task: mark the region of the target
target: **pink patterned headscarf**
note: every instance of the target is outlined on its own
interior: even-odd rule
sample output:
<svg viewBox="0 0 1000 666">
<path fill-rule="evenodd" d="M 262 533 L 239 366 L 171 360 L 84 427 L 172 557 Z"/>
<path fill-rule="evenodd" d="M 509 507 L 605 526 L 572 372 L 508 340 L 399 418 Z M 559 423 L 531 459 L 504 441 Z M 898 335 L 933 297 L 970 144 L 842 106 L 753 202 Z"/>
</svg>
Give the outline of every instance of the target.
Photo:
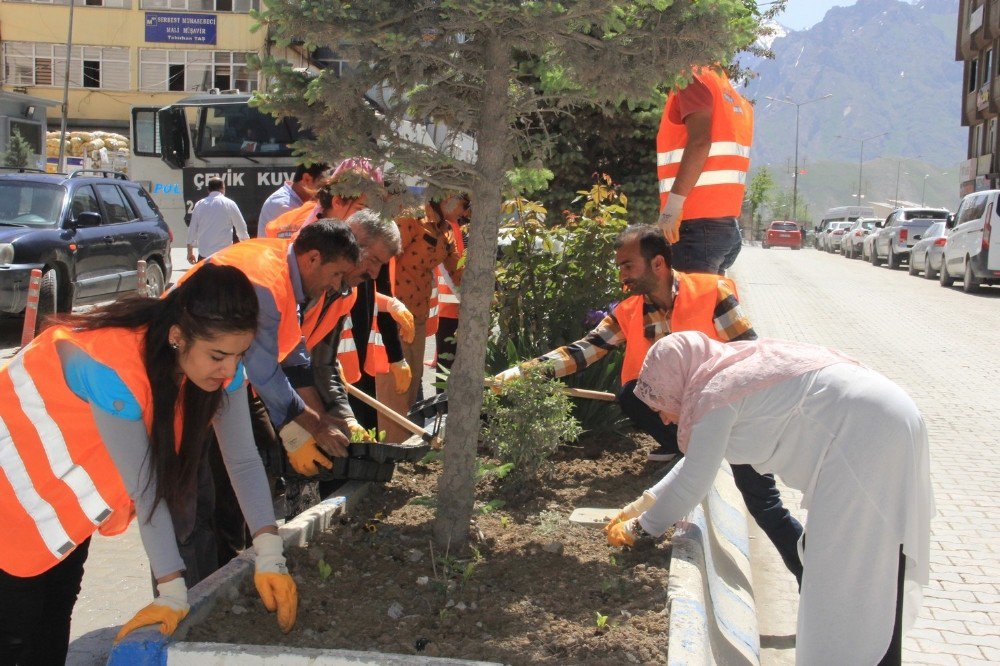
<svg viewBox="0 0 1000 666">
<path fill-rule="evenodd" d="M 687 331 L 669 335 L 653 344 L 646 357 L 635 388 L 635 395 L 652 409 L 678 415 L 678 446 L 686 454 L 692 428 L 706 413 L 781 382 L 838 363 L 860 364 L 838 351 L 819 346 L 785 340 L 763 339 L 752 341 L 724 343 L 710 339 L 704 333 Z"/>
<path fill-rule="evenodd" d="M 382 169 L 374 166 L 372 162 L 366 158 L 356 157 L 352 157 L 344 160 L 335 168 L 331 175 L 331 180 L 336 180 L 337 176 L 345 172 L 351 171 L 355 171 L 365 175 L 378 184 L 384 184 Z"/>
</svg>

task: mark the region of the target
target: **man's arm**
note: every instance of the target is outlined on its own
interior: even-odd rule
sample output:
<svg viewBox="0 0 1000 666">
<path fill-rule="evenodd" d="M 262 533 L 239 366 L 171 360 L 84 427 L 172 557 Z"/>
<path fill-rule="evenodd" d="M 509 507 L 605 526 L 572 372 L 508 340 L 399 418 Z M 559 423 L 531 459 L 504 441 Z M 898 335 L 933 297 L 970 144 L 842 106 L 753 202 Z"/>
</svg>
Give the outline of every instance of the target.
<svg viewBox="0 0 1000 666">
<path fill-rule="evenodd" d="M 250 381 L 267 408 L 272 421 L 278 428 L 300 414 L 306 405 L 295 391 L 278 362 L 278 345 L 277 341 L 281 315 L 269 291 L 262 287 L 254 286 L 260 306 L 258 321 L 258 329 L 253 342 L 245 355 L 244 364 Z"/>
<path fill-rule="evenodd" d="M 551 369 L 549 371 L 553 377 L 562 377 L 580 371 L 598 361 L 612 350 L 625 342 L 625 337 L 617 320 L 613 314 L 607 316 L 583 338 L 571 344 L 558 348 L 532 360 L 528 364 L 549 364 Z"/>
<path fill-rule="evenodd" d="M 739 302 L 735 293 L 731 288 L 726 280 L 720 279 L 718 283 L 718 299 L 713 314 L 713 318 L 716 330 L 721 340 L 729 342 L 738 341 L 754 340 L 758 338 L 747 315 Z"/>
<path fill-rule="evenodd" d="M 688 135 L 688 141 L 683 153 L 678 169 L 678 173 L 671 189 L 671 194 L 677 194 L 685 197 L 690 194 L 702 172 L 711 147 L 711 135 L 712 109 L 708 108 L 695 111 L 689 114 L 683 119 Z"/>
<path fill-rule="evenodd" d="M 190 223 L 187 234 L 188 238 L 187 245 L 188 262 L 194 264 L 196 260 L 196 252 L 200 230 L 200 222 L 201 216 L 197 203 L 193 209 Z"/>
<path fill-rule="evenodd" d="M 247 240 L 249 237 L 247 225 L 237 204 L 230 200 L 229 208 L 230 212 L 231 223 L 236 232 L 238 240 Z"/>
</svg>

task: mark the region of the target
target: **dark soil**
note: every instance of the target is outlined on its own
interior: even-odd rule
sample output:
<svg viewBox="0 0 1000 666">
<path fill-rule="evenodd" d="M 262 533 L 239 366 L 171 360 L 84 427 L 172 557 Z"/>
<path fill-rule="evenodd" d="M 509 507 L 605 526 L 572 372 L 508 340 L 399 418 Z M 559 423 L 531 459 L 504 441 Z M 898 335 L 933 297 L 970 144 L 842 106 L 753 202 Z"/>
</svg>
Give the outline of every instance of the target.
<svg viewBox="0 0 1000 666">
<path fill-rule="evenodd" d="M 431 547 L 433 505 L 440 463 L 399 465 L 392 483 L 373 487 L 350 519 L 337 529 L 320 536 L 312 546 L 287 552 L 289 566 L 299 586 L 300 603 L 296 627 L 288 636 L 280 633 L 274 620 L 264 610 L 251 583 L 240 599 L 223 601 L 209 619 L 191 631 L 186 640 L 362 650 L 519 663 L 665 663 L 667 646 L 666 584 L 670 550 L 667 542 L 635 551 L 622 551 L 608 547 L 602 530 L 572 525 L 567 518 L 575 507 L 620 507 L 637 497 L 661 476 L 664 466 L 644 461 L 653 441 L 639 434 L 588 441 L 559 451 L 548 476 L 529 492 L 514 493 L 489 477 L 480 480 L 471 551 L 464 555 Z M 506 501 L 504 506 L 489 510 L 487 502 Z M 598 629 L 598 614 L 607 618 Z"/>
</svg>

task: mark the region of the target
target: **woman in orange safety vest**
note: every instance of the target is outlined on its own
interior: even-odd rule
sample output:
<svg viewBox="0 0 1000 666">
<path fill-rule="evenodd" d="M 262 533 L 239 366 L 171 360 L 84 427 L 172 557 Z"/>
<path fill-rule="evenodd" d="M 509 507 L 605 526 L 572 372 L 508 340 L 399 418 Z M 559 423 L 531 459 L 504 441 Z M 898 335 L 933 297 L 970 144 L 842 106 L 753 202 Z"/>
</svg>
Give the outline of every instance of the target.
<svg viewBox="0 0 1000 666">
<path fill-rule="evenodd" d="M 0 370 L 0 518 L 5 538 L 0 541 L 0 664 L 60 664 L 65 662 L 70 632 L 70 618 L 80 587 L 90 539 L 95 531 L 109 536 L 123 532 L 133 517 L 139 517 L 139 529 L 157 585 L 157 597 L 120 630 L 118 639 L 138 627 L 157 624 L 169 636 L 188 612 L 187 591 L 170 511 L 196 487 L 198 465 L 211 426 L 215 429 L 240 503 L 254 538 L 257 555 L 255 582 L 267 608 L 278 612 L 278 625 L 287 632 L 295 622 L 297 590 L 286 568 L 262 463 L 253 443 L 241 357 L 251 343 L 257 326 L 258 302 L 249 280 L 235 268 L 208 264 L 162 299 L 128 297 L 82 315 L 66 317 L 40 334 Z"/>
</svg>

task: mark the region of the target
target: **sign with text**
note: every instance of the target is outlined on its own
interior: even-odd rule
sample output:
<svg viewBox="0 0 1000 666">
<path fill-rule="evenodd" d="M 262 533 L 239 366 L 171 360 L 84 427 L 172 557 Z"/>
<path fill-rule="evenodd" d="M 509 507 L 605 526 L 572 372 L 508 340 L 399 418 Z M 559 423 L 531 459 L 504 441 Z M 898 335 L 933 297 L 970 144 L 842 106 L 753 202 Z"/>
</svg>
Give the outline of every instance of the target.
<svg viewBox="0 0 1000 666">
<path fill-rule="evenodd" d="M 221 178 L 225 186 L 225 195 L 237 203 L 247 224 L 251 235 L 255 235 L 259 213 L 266 198 L 294 176 L 296 168 L 294 164 L 257 167 L 210 167 L 186 168 L 182 170 L 182 186 L 185 203 L 185 223 L 190 224 L 190 214 L 196 202 L 208 195 L 208 180 L 213 177 Z"/>
<path fill-rule="evenodd" d="M 145 12 L 145 42 L 183 43 L 216 45 L 217 25 L 217 17 L 213 14 L 190 14 L 167 12 Z"/>
</svg>

